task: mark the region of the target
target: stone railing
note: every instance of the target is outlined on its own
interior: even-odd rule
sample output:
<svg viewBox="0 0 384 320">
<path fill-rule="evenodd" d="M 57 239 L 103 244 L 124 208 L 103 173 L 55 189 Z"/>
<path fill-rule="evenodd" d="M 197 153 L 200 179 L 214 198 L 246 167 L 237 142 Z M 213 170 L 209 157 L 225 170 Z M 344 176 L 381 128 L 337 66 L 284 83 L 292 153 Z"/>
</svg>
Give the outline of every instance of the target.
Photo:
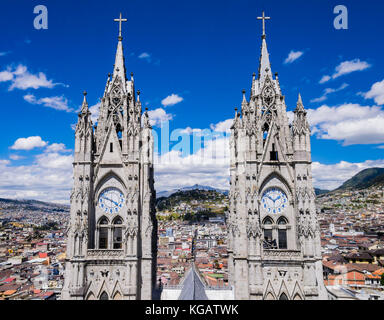
<svg viewBox="0 0 384 320">
<path fill-rule="evenodd" d="M 114 258 L 119 259 L 124 258 L 124 250 L 116 250 L 108 249 L 104 250 L 98 249 L 91 249 L 87 251 L 87 258 L 90 259 L 96 259 L 94 258 L 101 259 L 105 258 L 108 259 Z"/>
<path fill-rule="evenodd" d="M 292 250 L 272 249 L 265 249 L 264 248 L 263 253 L 264 260 L 273 260 L 277 261 L 282 260 L 298 261 L 301 260 L 302 256 L 301 255 L 301 251 Z"/>
</svg>

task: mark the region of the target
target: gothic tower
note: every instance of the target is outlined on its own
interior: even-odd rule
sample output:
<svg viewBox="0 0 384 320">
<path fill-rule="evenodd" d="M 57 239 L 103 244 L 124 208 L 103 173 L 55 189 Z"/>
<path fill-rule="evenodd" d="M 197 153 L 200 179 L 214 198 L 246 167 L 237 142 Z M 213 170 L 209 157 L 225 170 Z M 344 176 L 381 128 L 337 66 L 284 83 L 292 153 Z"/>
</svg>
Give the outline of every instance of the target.
<svg viewBox="0 0 384 320">
<path fill-rule="evenodd" d="M 109 75 L 100 106 L 97 124 L 93 126 L 85 93 L 75 132 L 74 181 L 71 197 L 70 223 L 68 230 L 67 255 L 64 286 L 61 299 L 120 299 L 127 300 L 142 299 L 151 300 L 156 277 L 157 229 L 154 204 L 155 200 L 153 158 L 153 137 L 147 111 L 142 116 L 142 108 L 140 100 L 140 92 L 135 93 L 133 74 L 128 81 L 126 73 L 121 32 L 121 22 L 127 21 L 119 17 L 120 28 L 113 75 Z"/>
<path fill-rule="evenodd" d="M 273 78 L 267 47 L 264 22 L 267 18 L 263 15 L 263 32 L 258 75 L 253 74 L 251 93 L 248 101 L 243 90 L 242 112 L 236 112 L 231 131 L 230 152 L 231 156 L 230 167 L 230 213 L 228 217 L 229 247 L 229 267 L 230 279 L 235 291 L 235 299 L 327 299 L 326 289 L 323 283 L 319 225 L 317 221 L 314 190 L 312 185 L 310 131 L 301 97 L 299 96 L 292 125 L 289 124 L 284 97 L 281 93 L 277 72 Z"/>
</svg>

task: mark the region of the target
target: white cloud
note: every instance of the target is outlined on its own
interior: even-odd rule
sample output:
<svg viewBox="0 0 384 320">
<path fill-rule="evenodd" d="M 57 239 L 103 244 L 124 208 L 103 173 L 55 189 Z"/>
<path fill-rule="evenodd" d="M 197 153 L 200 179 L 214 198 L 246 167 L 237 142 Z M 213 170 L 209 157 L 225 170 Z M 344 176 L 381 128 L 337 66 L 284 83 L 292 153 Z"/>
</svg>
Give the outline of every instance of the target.
<svg viewBox="0 0 384 320">
<path fill-rule="evenodd" d="M 10 81 L 12 80 L 14 76 L 13 73 L 7 70 L 0 72 L 0 82 L 5 82 Z"/>
<path fill-rule="evenodd" d="M 35 159 L 31 165 L 15 166 L 9 166 L 10 162 L 6 160 L 0 162 L 0 197 L 14 199 L 37 199 L 37 200 L 69 204 L 70 191 L 72 186 L 72 165 L 73 159 L 72 155 L 61 155 L 57 153 L 39 154 Z"/>
<path fill-rule="evenodd" d="M 317 98 L 311 100 L 312 103 L 325 101 L 327 98 L 329 94 L 337 92 L 342 90 L 348 87 L 349 85 L 345 83 L 340 86 L 340 87 L 336 89 L 330 88 L 326 88 L 324 91 L 323 95 L 321 97 Z"/>
<path fill-rule="evenodd" d="M 322 79 L 318 82 L 321 84 L 326 82 L 330 80 L 332 78 L 330 76 L 326 75 L 322 77 Z"/>
<path fill-rule="evenodd" d="M 335 68 L 335 72 L 332 76 L 326 75 L 321 78 L 320 83 L 324 83 L 330 80 L 331 78 L 334 79 L 347 74 L 358 71 L 362 71 L 371 67 L 372 66 L 368 63 L 359 59 L 353 59 L 355 60 L 345 61 L 341 63 Z"/>
<path fill-rule="evenodd" d="M 0 168 L 3 167 L 4 167 L 10 163 L 10 161 L 8 160 L 1 160 L 0 158 Z"/>
<path fill-rule="evenodd" d="M 99 111 L 101 104 L 100 102 L 98 103 L 97 104 L 90 107 L 89 110 L 91 113 L 91 120 L 95 125 L 97 121 L 99 116 Z"/>
<path fill-rule="evenodd" d="M 344 75 L 357 71 L 362 71 L 366 69 L 371 67 L 371 65 L 364 61 L 360 61 L 360 59 L 354 59 L 354 60 L 342 62 L 341 64 L 336 67 L 335 71 L 337 71 L 333 74 L 332 78 L 335 79 L 343 75 Z"/>
<path fill-rule="evenodd" d="M 20 138 L 16 140 L 14 144 L 11 148 L 13 150 L 31 150 L 35 148 L 44 147 L 47 145 L 47 142 L 43 141 L 40 136 L 30 136 L 32 137 L 24 138 Z"/>
<path fill-rule="evenodd" d="M 9 159 L 10 157 L 10 159 L 15 161 L 19 160 L 24 159 L 24 157 L 16 154 L 11 154 L 13 155 L 10 155 Z"/>
<path fill-rule="evenodd" d="M 332 190 L 336 189 L 349 179 L 359 172 L 365 169 L 375 167 L 384 167 L 384 158 L 379 160 L 368 160 L 364 162 L 360 163 L 353 163 L 342 161 L 336 164 L 325 165 L 318 162 L 313 162 L 312 167 L 313 178 L 313 182 L 314 186 L 321 189 Z"/>
<path fill-rule="evenodd" d="M 284 63 L 287 64 L 291 63 L 300 58 L 304 53 L 305 52 L 299 51 L 294 51 L 292 50 L 289 54 L 287 58 L 285 59 Z"/>
<path fill-rule="evenodd" d="M 160 126 L 162 122 L 172 120 L 173 117 L 172 114 L 167 114 L 165 110 L 161 108 L 159 108 L 157 109 L 148 111 L 148 114 L 150 121 L 151 126 Z"/>
<path fill-rule="evenodd" d="M 66 148 L 65 144 L 61 143 L 54 143 L 50 145 L 44 150 L 48 153 L 52 153 L 50 152 L 56 153 L 61 152 L 65 153 L 73 151 L 71 150 Z"/>
<path fill-rule="evenodd" d="M 358 104 L 353 104 L 344 104 L 339 106 L 331 107 L 324 105 L 316 109 L 308 109 L 308 120 L 312 128 L 312 134 L 316 134 L 317 138 L 343 141 L 343 145 L 362 144 L 377 144 L 384 143 L 384 110 L 377 106 L 362 106 Z"/>
<path fill-rule="evenodd" d="M 144 52 L 142 53 L 137 57 L 140 59 L 146 60 L 149 64 L 152 60 L 151 54 L 147 53 L 148 52 Z"/>
<path fill-rule="evenodd" d="M 141 54 L 137 57 L 141 59 L 146 59 L 150 57 L 150 54 L 149 54 L 145 52 Z"/>
<path fill-rule="evenodd" d="M 179 103 L 183 101 L 183 98 L 177 95 L 177 94 L 173 94 L 169 96 L 162 100 L 162 105 L 166 107 L 168 106 L 172 106 Z"/>
<path fill-rule="evenodd" d="M 185 133 L 190 135 L 191 134 L 197 134 L 203 131 L 201 130 L 203 129 L 198 128 L 194 128 L 188 127 L 184 129 L 179 132 L 183 134 Z"/>
<path fill-rule="evenodd" d="M 206 185 L 218 188 L 229 189 L 229 137 L 224 137 L 219 139 L 204 141 L 204 148 L 199 149 L 196 153 L 183 157 L 180 152 L 173 150 L 161 156 L 155 156 L 155 169 L 156 181 L 155 186 L 157 191 L 168 190 L 185 186 L 191 186 L 195 184 Z"/>
<path fill-rule="evenodd" d="M 6 82 L 11 81 L 11 85 L 9 88 L 10 92 L 15 89 L 25 90 L 30 88 L 37 89 L 42 87 L 45 88 L 52 88 L 59 84 L 47 79 L 47 77 L 42 71 L 37 74 L 31 74 L 26 66 L 20 64 L 15 68 L 8 66 L 5 70 L 0 72 L 0 82 Z"/>
<path fill-rule="evenodd" d="M 220 122 L 216 124 L 211 124 L 210 127 L 213 131 L 219 132 L 223 132 L 230 133 L 230 129 L 233 123 L 233 119 L 227 119 L 227 120 Z"/>
<path fill-rule="evenodd" d="M 376 83 L 372 85 L 371 89 L 367 92 L 362 94 L 366 99 L 374 99 L 375 103 L 376 103 L 379 105 L 384 105 L 384 80 L 380 81 L 382 82 L 376 82 Z"/>
<path fill-rule="evenodd" d="M 68 106 L 68 100 L 63 96 L 46 97 L 38 99 L 33 95 L 29 94 L 24 96 L 24 100 L 28 102 L 29 103 L 37 105 L 42 105 L 46 107 L 61 111 L 71 112 L 75 111 L 73 109 Z"/>
</svg>

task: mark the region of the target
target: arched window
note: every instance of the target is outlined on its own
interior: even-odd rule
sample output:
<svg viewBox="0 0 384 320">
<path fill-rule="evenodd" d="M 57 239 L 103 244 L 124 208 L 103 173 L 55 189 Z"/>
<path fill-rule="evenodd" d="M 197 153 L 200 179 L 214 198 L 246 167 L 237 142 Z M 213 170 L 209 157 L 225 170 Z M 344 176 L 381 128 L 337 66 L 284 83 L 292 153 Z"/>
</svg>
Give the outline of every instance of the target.
<svg viewBox="0 0 384 320">
<path fill-rule="evenodd" d="M 276 246 L 275 243 L 276 242 L 273 238 L 273 229 L 272 231 L 273 220 L 269 217 L 268 217 L 263 220 L 264 238 L 264 248 L 269 249 L 271 249 L 275 247 Z"/>
<path fill-rule="evenodd" d="M 100 219 L 98 228 L 99 236 L 99 249 L 108 249 L 108 219 L 104 217 Z"/>
<path fill-rule="evenodd" d="M 109 300 L 108 294 L 104 291 L 100 296 L 100 300 Z"/>
<path fill-rule="evenodd" d="M 284 293 L 283 292 L 280 296 L 279 300 L 289 300 L 286 294 Z"/>
<path fill-rule="evenodd" d="M 277 221 L 277 223 L 274 222 L 271 217 L 266 217 L 263 221 L 262 225 L 264 234 L 264 249 L 288 249 L 287 233 L 287 229 L 288 221 L 285 217 L 280 217 Z"/>
<path fill-rule="evenodd" d="M 117 217 L 113 222 L 113 249 L 121 249 L 122 247 L 122 226 L 121 228 L 122 223 L 123 223 L 121 218 L 119 217 Z"/>
</svg>

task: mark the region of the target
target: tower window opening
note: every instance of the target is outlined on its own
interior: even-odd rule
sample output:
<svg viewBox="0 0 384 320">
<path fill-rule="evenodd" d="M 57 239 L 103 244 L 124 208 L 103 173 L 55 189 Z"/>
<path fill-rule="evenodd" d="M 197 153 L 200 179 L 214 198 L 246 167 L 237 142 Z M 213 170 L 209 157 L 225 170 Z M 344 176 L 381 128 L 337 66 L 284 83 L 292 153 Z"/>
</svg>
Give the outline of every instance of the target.
<svg viewBox="0 0 384 320">
<path fill-rule="evenodd" d="M 278 232 L 278 239 L 279 249 L 287 249 L 287 230 L 285 229 L 279 229 Z"/>
<path fill-rule="evenodd" d="M 262 130 L 263 130 L 263 144 L 264 146 L 268 135 L 269 129 L 269 125 L 266 123 L 265 123 Z"/>
<path fill-rule="evenodd" d="M 121 228 L 122 223 L 122 219 L 119 217 L 115 219 L 113 223 L 113 249 L 121 249 L 122 247 L 122 226 Z"/>
<path fill-rule="evenodd" d="M 273 161 L 278 161 L 278 153 L 275 149 L 275 145 L 273 142 L 272 147 L 272 151 L 270 153 L 270 160 Z"/>
<path fill-rule="evenodd" d="M 110 151 L 112 154 L 113 150 L 113 143 L 110 143 Z"/>
<path fill-rule="evenodd" d="M 106 227 L 100 227 L 99 232 L 99 249 L 108 249 L 108 228 Z"/>
</svg>

